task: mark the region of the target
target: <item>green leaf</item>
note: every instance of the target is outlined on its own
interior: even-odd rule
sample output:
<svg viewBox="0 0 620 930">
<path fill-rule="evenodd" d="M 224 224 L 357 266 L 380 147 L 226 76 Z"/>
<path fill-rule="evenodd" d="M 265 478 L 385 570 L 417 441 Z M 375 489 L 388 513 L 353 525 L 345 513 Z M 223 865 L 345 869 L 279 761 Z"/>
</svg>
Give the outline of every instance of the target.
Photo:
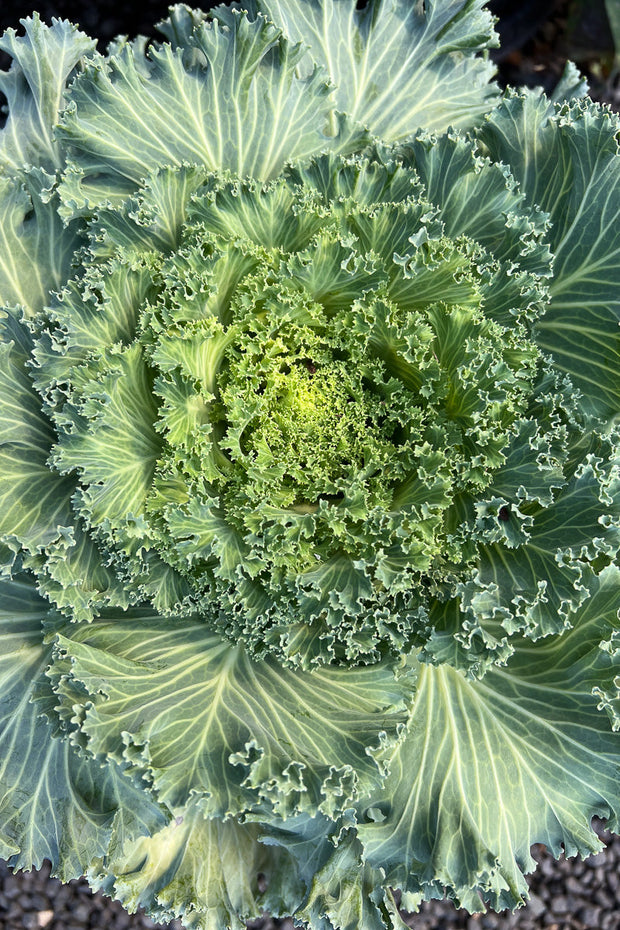
<svg viewBox="0 0 620 930">
<path fill-rule="evenodd" d="M 307 69 L 316 61 L 325 68 L 335 86 L 334 97 L 336 109 L 346 114 L 383 140 L 394 141 L 412 135 L 420 127 L 442 131 L 450 126 L 467 127 L 492 106 L 498 89 L 490 82 L 495 70 L 488 57 L 475 54 L 498 44 L 491 17 L 480 0 L 425 0 L 372 1 L 360 12 L 354 0 L 252 0 L 250 10 L 264 14 L 280 26 L 290 40 L 308 47 L 309 53 L 304 62 Z M 232 17 L 225 7 L 218 7 L 213 14 L 230 24 Z"/>
<path fill-rule="evenodd" d="M 620 731 L 620 676 L 618 672 L 620 661 L 620 632 L 616 628 L 609 640 L 601 642 L 601 651 L 599 665 L 599 683 L 593 689 L 593 694 L 600 699 L 598 706 L 599 710 L 606 710 L 614 732 Z"/>
<path fill-rule="evenodd" d="M 509 636 L 498 619 L 480 615 L 481 611 L 473 615 L 463 613 L 460 598 L 454 598 L 444 602 L 436 599 L 431 606 L 429 637 L 418 656 L 420 660 L 435 665 L 445 664 L 459 670 L 469 678 L 482 678 L 491 664 L 503 665 L 514 652 Z"/>
<path fill-rule="evenodd" d="M 152 288 L 152 275 L 149 269 L 136 263 L 132 265 L 113 260 L 102 265 L 90 266 L 85 275 L 78 281 L 70 281 L 48 314 L 58 325 L 54 332 L 54 343 L 68 353 L 71 365 L 75 365 L 93 353 L 102 354 L 111 347 L 119 343 L 129 345 L 135 336 L 140 314 L 150 295 Z M 58 375 L 54 372 L 45 372 L 47 383 L 51 383 Z"/>
<path fill-rule="evenodd" d="M 92 256 L 99 260 L 114 257 L 119 251 L 126 260 L 130 256 L 158 251 L 167 253 L 179 247 L 182 229 L 187 217 L 188 207 L 197 189 L 204 187 L 211 175 L 204 167 L 185 165 L 181 167 L 158 167 L 146 180 L 135 196 L 126 200 L 115 210 L 100 210 L 93 223 L 90 246 Z M 63 213 L 62 206 L 58 212 Z"/>
<path fill-rule="evenodd" d="M 75 489 L 74 481 L 50 474 L 48 466 L 26 446 L 6 443 L 0 446 L 0 530 L 3 541 L 16 551 L 18 546 L 34 554 L 56 540 L 71 524 L 73 517 L 70 506 L 71 496 Z"/>
<path fill-rule="evenodd" d="M 579 71 L 575 64 L 571 61 L 567 61 L 560 79 L 554 88 L 549 98 L 552 102 L 558 103 L 584 97 L 588 94 L 589 87 L 586 78 Z"/>
<path fill-rule="evenodd" d="M 81 276 L 68 282 L 48 310 L 49 329 L 40 333 L 33 349 L 33 383 L 63 427 L 67 422 L 58 412 L 66 398 L 65 384 L 74 380 L 88 383 L 89 378 L 103 380 L 101 370 L 98 366 L 108 350 L 113 346 L 129 346 L 135 337 L 141 313 L 153 290 L 153 270 L 136 261 L 122 261 L 116 257 L 100 264 L 89 265 Z"/>
<path fill-rule="evenodd" d="M 20 306 L 28 317 L 35 317 L 50 301 L 52 292 L 60 289 L 68 277 L 75 250 L 81 245 L 74 225 L 65 228 L 57 212 L 58 198 L 53 189 L 53 177 L 38 169 L 32 169 L 18 178 L 0 176 L 0 306 Z"/>
<path fill-rule="evenodd" d="M 214 513 L 212 508 L 196 500 L 190 500 L 187 506 L 187 512 L 172 508 L 166 524 L 176 541 L 175 551 L 191 564 L 202 558 L 207 558 L 212 555 L 218 559 L 218 576 L 234 582 L 238 579 L 239 568 L 250 563 L 250 547 L 244 542 L 240 533 L 220 516 Z"/>
<path fill-rule="evenodd" d="M 125 845 L 117 854 L 95 863 L 88 872 L 90 886 L 120 900 L 131 913 L 141 906 L 157 921 L 166 923 L 176 917 L 182 917 L 184 927 L 202 930 L 245 930 L 245 919 L 257 919 L 266 908 L 273 916 L 285 915 L 295 909 L 303 893 L 294 860 L 284 849 L 258 843 L 260 828 L 254 824 L 242 825 L 231 819 L 224 822 L 205 819 L 198 803 L 192 802 L 175 812 L 175 820 L 158 832 Z"/>
<path fill-rule="evenodd" d="M 533 331 L 538 345 L 550 354 L 556 369 L 567 372 L 580 394 L 581 410 L 606 422 L 620 415 L 620 228 L 617 219 L 620 209 L 620 159 L 618 137 L 620 122 L 612 112 L 586 99 L 556 107 L 553 114 L 545 97 L 531 93 L 524 96 L 509 95 L 488 118 L 478 135 L 493 159 L 509 164 L 529 203 L 547 211 L 551 220 L 550 245 L 555 258 L 550 307 Z"/>
<path fill-rule="evenodd" d="M 361 862 L 361 845 L 351 834 L 332 853 L 326 864 L 315 873 L 308 898 L 298 916 L 306 919 L 311 927 L 320 930 L 329 930 L 333 927 L 339 930 L 384 930 L 383 916 L 375 901 L 381 898 L 381 873 L 374 869 L 366 862 Z"/>
<path fill-rule="evenodd" d="M 0 658 L 0 853 L 16 868 L 40 868 L 44 859 L 51 860 L 53 873 L 67 881 L 82 874 L 87 863 L 129 839 L 162 827 L 167 819 L 146 792 L 132 783 L 115 763 L 96 761 L 80 753 L 66 735 L 60 739 L 57 723 L 52 725 L 42 712 L 53 714 L 55 699 L 44 673 L 50 662 L 52 647 L 43 644 L 43 623 L 49 611 L 49 604 L 37 595 L 32 580 L 25 575 L 13 580 L 0 582 L 0 636 L 2 643 Z"/>
<path fill-rule="evenodd" d="M 463 587 L 464 602 L 477 616 L 502 617 L 502 624 L 510 632 L 520 629 L 533 638 L 559 632 L 573 621 L 572 612 L 578 609 L 588 595 L 587 582 L 592 570 L 590 563 L 601 553 L 612 558 L 620 546 L 620 502 L 618 491 L 620 483 L 616 468 L 603 467 L 600 458 L 589 454 L 550 506 L 536 514 L 526 543 L 510 550 L 499 544 L 481 545 L 481 557 L 476 581 Z"/>
<path fill-rule="evenodd" d="M 71 526 L 73 521 L 70 499 L 75 489 L 74 481 L 51 472 L 47 463 L 54 436 L 52 425 L 42 410 L 41 399 L 33 389 L 25 363 L 32 342 L 24 324 L 7 315 L 0 323 L 0 473 L 0 537 L 12 547 L 17 543 L 33 553 L 57 539 L 63 527 Z"/>
<path fill-rule="evenodd" d="M 294 188 L 282 177 L 260 184 L 248 179 L 223 182 L 216 176 L 212 176 L 193 200 L 188 210 L 188 219 L 191 224 L 200 223 L 206 231 L 218 237 L 218 244 L 221 250 L 223 240 L 248 240 L 262 249 L 279 249 L 285 252 L 295 252 L 304 248 L 326 223 L 325 208 L 313 190 Z"/>
<path fill-rule="evenodd" d="M 158 618 L 145 612 L 122 618 L 117 615 L 66 631 L 58 638 L 61 670 L 71 661 L 57 687 L 61 700 L 77 708 L 76 682 L 81 684 L 81 728 L 91 752 L 126 761 L 137 755 L 130 747 L 144 747 L 144 757 L 135 763 L 146 770 L 160 799 L 174 809 L 185 804 L 190 794 L 201 798 L 201 805 L 209 816 L 223 816 L 249 810 L 262 801 L 281 817 L 299 810 L 323 810 L 328 816 L 379 784 L 382 772 L 372 756 L 385 740 L 395 739 L 400 723 L 406 718 L 405 701 L 412 684 L 408 679 L 395 680 L 393 668 L 387 663 L 365 668 L 327 667 L 312 673 L 299 673 L 279 667 L 272 659 L 253 663 L 241 648 L 211 632 L 202 621 Z"/>
<path fill-rule="evenodd" d="M 151 484 L 155 465 L 162 444 L 153 427 L 156 416 L 156 406 L 141 346 L 136 343 L 126 347 L 113 347 L 106 353 L 100 370 L 93 371 L 86 398 L 78 401 L 78 410 L 64 412 L 69 424 L 55 448 L 54 463 L 64 474 L 78 468 L 89 487 L 80 493 L 85 519 L 96 525 L 106 521 L 113 527 L 121 526 L 142 513 L 146 496 Z"/>
<path fill-rule="evenodd" d="M 262 17 L 251 23 L 245 14 L 235 14 L 228 30 L 216 23 L 198 23 L 189 38 L 190 54 L 166 44 L 149 49 L 149 58 L 141 58 L 137 48 L 125 45 L 115 56 L 90 63 L 72 87 L 71 104 L 65 111 L 57 134 L 71 149 L 78 171 L 65 195 L 66 204 L 73 199 L 79 205 L 79 194 L 92 205 L 109 198 L 108 189 L 128 192 L 143 178 L 162 165 L 179 166 L 186 162 L 264 179 L 276 175 L 287 160 L 304 158 L 327 147 L 341 147 L 341 126 L 333 120 L 327 85 L 318 69 L 302 78 L 296 70 L 303 50 L 291 46 L 278 29 Z"/>
<path fill-rule="evenodd" d="M 42 23 L 38 14 L 34 13 L 32 17 L 20 20 L 25 29 L 25 36 L 18 36 L 14 29 L 7 29 L 0 40 L 0 49 L 13 58 L 9 72 L 0 72 L 0 92 L 6 96 L 8 113 L 6 123 L 0 133 L 0 175 L 9 169 L 19 172 L 28 165 L 35 165 L 53 171 L 62 167 L 64 163 L 62 151 L 52 132 L 66 99 L 66 88 L 83 58 L 93 53 L 96 42 L 65 20 L 53 19 L 51 27 Z"/>
<path fill-rule="evenodd" d="M 566 482 L 562 469 L 567 455 L 561 444 L 561 436 L 552 429 L 545 430 L 541 419 L 525 419 L 515 424 L 514 436 L 506 452 L 506 461 L 494 476 L 489 490 L 500 496 L 506 496 L 509 501 L 537 501 L 546 506 L 552 504 L 554 491 L 564 486 Z"/>
<path fill-rule="evenodd" d="M 270 819 L 268 809 L 263 807 L 255 814 L 246 815 L 246 822 L 259 822 L 261 829 L 260 841 L 266 844 L 280 846 L 287 850 L 295 860 L 300 877 L 308 889 L 312 883 L 313 877 L 328 861 L 334 851 L 334 845 L 342 832 L 343 820 L 334 821 L 320 813 L 295 814 L 283 820 Z M 344 817 L 350 819 L 351 810 Z"/>
<path fill-rule="evenodd" d="M 485 261 L 480 270 L 486 270 L 482 288 L 485 315 L 504 325 L 513 327 L 516 319 L 536 319 L 548 301 L 547 280 L 552 275 L 551 254 L 546 238 L 547 218 L 533 203 L 527 203 L 506 166 L 481 158 L 469 138 L 451 131 L 442 137 L 421 133 L 411 142 L 398 147 L 397 151 L 402 151 L 410 168 L 414 170 L 424 185 L 425 196 L 436 209 L 445 234 L 452 241 L 466 237 L 489 252 L 500 265 Z"/>
<path fill-rule="evenodd" d="M 24 567 L 32 570 L 37 575 L 37 590 L 48 598 L 60 612 L 77 621 L 92 619 L 99 609 L 108 606 L 125 608 L 135 600 L 135 596 L 107 564 L 108 559 L 84 528 L 82 520 L 77 519 L 73 527 L 62 527 L 55 540 L 47 544 L 44 552 L 29 555 L 24 560 Z"/>
<path fill-rule="evenodd" d="M 545 843 L 554 855 L 587 855 L 603 848 L 589 825 L 594 814 L 608 819 L 610 830 L 617 830 L 620 811 L 620 735 L 611 731 L 607 715 L 598 711 L 596 689 L 604 667 L 607 680 L 619 674 L 618 658 L 599 646 L 619 629 L 620 570 L 612 565 L 591 583 L 590 596 L 576 617 L 574 628 L 543 643 L 515 640 L 516 649 L 505 668 L 492 668 L 481 681 L 469 681 L 449 666 L 425 667 L 420 674 L 408 735 L 390 761 L 390 774 L 383 789 L 360 809 L 359 835 L 364 847 L 364 860 L 386 872 L 386 883 L 430 898 L 447 891 L 459 906 L 478 912 L 482 899 L 496 910 L 518 906 L 528 894 L 523 873 L 536 867 L 529 850 L 532 843 Z"/>
</svg>

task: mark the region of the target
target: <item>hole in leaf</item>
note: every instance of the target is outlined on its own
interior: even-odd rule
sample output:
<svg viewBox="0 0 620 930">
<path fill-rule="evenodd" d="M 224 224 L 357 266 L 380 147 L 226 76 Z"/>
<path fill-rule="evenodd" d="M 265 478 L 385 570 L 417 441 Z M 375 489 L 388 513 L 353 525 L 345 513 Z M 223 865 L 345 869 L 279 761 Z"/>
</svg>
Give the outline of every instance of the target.
<svg viewBox="0 0 620 930">
<path fill-rule="evenodd" d="M 318 501 L 323 500 L 331 504 L 336 504 L 340 502 L 344 499 L 344 492 L 338 492 L 335 494 L 318 494 Z"/>
</svg>

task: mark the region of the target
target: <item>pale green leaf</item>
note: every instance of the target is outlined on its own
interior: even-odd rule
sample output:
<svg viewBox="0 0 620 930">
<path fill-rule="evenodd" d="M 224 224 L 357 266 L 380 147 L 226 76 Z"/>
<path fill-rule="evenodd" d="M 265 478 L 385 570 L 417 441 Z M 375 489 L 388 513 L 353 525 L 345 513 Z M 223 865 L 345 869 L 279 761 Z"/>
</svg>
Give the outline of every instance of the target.
<svg viewBox="0 0 620 930">
<path fill-rule="evenodd" d="M 92 226 L 91 247 L 93 257 L 100 259 L 114 256 L 117 249 L 125 256 L 158 250 L 165 253 L 178 247 L 183 226 L 187 219 L 188 206 L 196 190 L 205 184 L 209 178 L 209 173 L 204 167 L 186 166 L 175 168 L 169 167 L 159 167 L 147 179 L 134 198 L 129 198 L 116 211 L 101 210 Z"/>
<path fill-rule="evenodd" d="M 51 293 L 60 289 L 69 275 L 74 252 L 81 245 L 74 225 L 65 228 L 57 212 L 58 198 L 52 190 L 53 178 L 38 169 L 33 169 L 18 178 L 0 176 L 0 306 L 21 306 L 28 317 L 33 317 L 51 302 Z"/>
<path fill-rule="evenodd" d="M 335 87 L 334 98 L 336 109 L 345 113 L 383 140 L 393 141 L 413 135 L 419 127 L 438 130 L 471 125 L 493 105 L 498 88 L 490 82 L 495 70 L 489 59 L 476 53 L 498 44 L 492 19 L 480 0 L 414 0 L 371 0 L 364 10 L 357 10 L 355 0 L 253 0 L 250 9 L 264 14 L 280 26 L 291 41 L 301 43 L 310 50 L 303 64 L 309 69 L 314 61 L 324 67 Z M 214 14 L 230 24 L 231 13 L 220 6 Z"/>
<path fill-rule="evenodd" d="M 593 689 L 593 693 L 599 700 L 598 708 L 607 712 L 614 732 L 620 731 L 620 675 L 618 671 L 620 667 L 620 630 L 615 629 L 610 639 L 601 643 L 601 652 L 599 665 L 600 673 L 599 683 Z"/>
<path fill-rule="evenodd" d="M 536 342 L 550 354 L 557 370 L 567 372 L 581 394 L 580 405 L 585 413 L 609 421 L 620 415 L 620 192 L 620 156 L 618 137 L 620 122 L 612 112 L 588 100 L 563 105 L 552 112 L 544 95 L 528 94 L 524 96 L 511 95 L 492 113 L 478 134 L 494 160 L 507 162 L 531 205 L 537 205 L 550 214 L 550 247 L 555 256 L 550 308 L 535 327 Z"/>
<path fill-rule="evenodd" d="M 553 500 L 553 492 L 567 484 L 562 469 L 567 454 L 562 446 L 561 437 L 552 430 L 545 431 L 541 422 L 535 419 L 524 419 L 515 425 L 514 436 L 506 452 L 506 461 L 494 476 L 489 490 L 501 496 L 506 496 L 509 501 L 535 500 L 544 505 L 550 505 Z"/>
<path fill-rule="evenodd" d="M 536 318 L 547 303 L 547 280 L 552 274 L 551 255 L 546 238 L 546 217 L 532 204 L 527 205 L 523 194 L 516 187 L 507 167 L 481 158 L 468 138 L 455 133 L 437 137 L 420 133 L 416 139 L 399 147 L 405 155 L 408 164 L 419 176 L 424 185 L 425 196 L 435 207 L 445 233 L 452 240 L 465 236 L 489 252 L 500 264 L 485 263 L 487 271 L 482 291 L 485 301 L 485 314 L 495 321 L 511 327 L 518 318 Z"/>
<path fill-rule="evenodd" d="M 61 345 L 69 357 L 69 364 L 75 365 L 92 353 L 104 354 L 106 350 L 118 343 L 129 345 L 135 336 L 139 317 L 152 291 L 152 276 L 148 268 L 137 264 L 131 265 L 112 260 L 104 265 L 89 268 L 87 274 L 78 280 L 71 281 L 54 304 L 49 316 L 59 324 L 54 333 L 55 345 Z M 45 372 L 48 384 L 59 378 L 55 371 Z"/>
<path fill-rule="evenodd" d="M 48 325 L 39 335 L 33 350 L 32 378 L 35 386 L 56 416 L 66 399 L 65 383 L 92 385 L 92 381 L 104 381 L 100 365 L 105 363 L 106 353 L 113 347 L 128 347 L 136 336 L 141 315 L 155 289 L 154 280 L 157 274 L 157 261 L 140 261 L 125 254 L 122 259 L 115 255 L 98 263 L 89 265 L 80 276 L 70 280 L 54 298 L 47 312 Z M 92 233 L 93 239 L 101 244 L 102 228 L 98 221 Z"/>
<path fill-rule="evenodd" d="M 180 166 L 184 161 L 261 178 L 275 176 L 287 160 L 306 157 L 324 148 L 341 146 L 340 125 L 332 125 L 332 109 L 326 84 L 318 69 L 301 78 L 296 70 L 302 50 L 291 46 L 277 27 L 262 18 L 250 23 L 245 14 L 237 14 L 227 30 L 216 22 L 197 24 L 189 40 L 192 44 L 189 56 L 167 44 L 150 48 L 147 59 L 139 59 L 137 49 L 125 45 L 115 57 L 90 63 L 72 87 L 70 106 L 64 111 L 58 135 L 70 148 L 79 171 L 65 195 L 65 203 L 106 200 L 116 184 L 132 186 L 162 165 Z M 89 188 L 91 174 L 96 184 Z M 86 184 L 83 196 L 78 192 Z"/>
<path fill-rule="evenodd" d="M 587 80 L 572 61 L 567 61 L 560 79 L 550 95 L 550 100 L 559 103 L 573 99 L 585 97 L 588 93 L 589 88 Z"/>
<path fill-rule="evenodd" d="M 17 540 L 20 545 L 33 552 L 58 538 L 60 528 L 70 526 L 73 519 L 69 501 L 76 487 L 72 478 L 64 478 L 50 471 L 46 463 L 46 458 L 25 444 L 15 443 L 5 443 L 0 446 L 0 533 L 5 541 Z"/>
<path fill-rule="evenodd" d="M 64 163 L 62 151 L 52 132 L 66 100 L 68 84 L 82 60 L 93 53 L 95 42 L 66 20 L 53 19 L 51 27 L 42 23 L 38 14 L 21 20 L 26 33 L 19 37 L 14 29 L 8 29 L 0 40 L 0 48 L 13 59 L 9 72 L 0 72 L 0 92 L 7 97 L 8 113 L 6 123 L 0 133 L 0 175 L 8 169 L 18 171 L 29 165 L 34 165 L 53 171 L 62 167 Z"/>
<path fill-rule="evenodd" d="M 51 660 L 51 647 L 43 644 L 43 623 L 49 611 L 49 604 L 37 595 L 31 578 L 23 576 L 18 579 L 0 582 L 0 633 L 2 644 L 0 660 L 0 853 L 16 868 L 40 868 L 45 858 L 51 860 L 53 872 L 65 881 L 82 875 L 86 864 L 118 843 L 162 827 L 167 820 L 145 791 L 136 787 L 114 763 L 103 764 L 79 753 L 66 735 L 61 739 L 57 724 L 53 725 L 41 714 L 45 710 L 52 713 L 55 699 L 44 673 Z"/>
<path fill-rule="evenodd" d="M 382 875 L 367 862 L 361 862 L 361 845 L 353 836 L 348 836 L 332 853 L 326 864 L 315 873 L 307 900 L 297 916 L 305 918 L 314 930 L 329 930 L 333 927 L 339 930 L 384 930 L 383 914 L 375 902 L 382 897 L 381 886 Z"/>
<path fill-rule="evenodd" d="M 366 793 L 379 783 L 381 772 L 371 753 L 382 743 L 381 730 L 394 737 L 405 715 L 404 699 L 412 683 L 396 679 L 388 663 L 365 668 L 327 667 L 309 674 L 283 669 L 271 660 L 252 662 L 241 648 L 213 634 L 201 620 L 162 619 L 147 615 L 126 618 L 116 616 L 65 632 L 59 641 L 60 654 L 71 659 L 70 680 L 84 684 L 82 729 L 91 752 L 127 760 L 130 745 L 145 746 L 144 763 L 160 799 L 172 807 L 183 806 L 190 793 L 202 797 L 204 809 L 212 816 L 245 811 L 262 800 L 283 816 L 299 808 L 313 812 L 324 807 L 328 815 L 352 798 Z M 75 688 L 59 683 L 60 696 L 75 704 Z"/>
<path fill-rule="evenodd" d="M 258 843 L 259 827 L 253 824 L 243 825 L 231 819 L 225 821 L 205 819 L 199 804 L 192 802 L 185 807 L 178 809 L 174 820 L 158 832 L 125 845 L 117 855 L 100 860 L 89 869 L 88 878 L 92 887 L 120 900 L 131 913 L 142 905 L 156 921 L 167 922 L 178 916 L 182 918 L 184 927 L 202 930 L 245 930 L 245 919 L 259 918 L 265 908 L 274 916 L 285 915 L 296 907 L 303 893 L 293 858 L 283 849 Z"/>
<path fill-rule="evenodd" d="M 109 606 L 125 608 L 137 598 L 107 564 L 108 558 L 98 547 L 92 536 L 85 531 L 82 519 L 77 519 L 72 527 L 63 527 L 54 541 L 47 544 L 43 552 L 28 555 L 24 560 L 24 566 L 32 570 L 37 576 L 37 590 L 48 598 L 60 612 L 77 621 L 92 619 L 99 609 Z"/>
<path fill-rule="evenodd" d="M 57 467 L 66 474 L 77 468 L 88 484 L 88 488 L 81 493 L 83 511 L 86 519 L 96 525 L 106 521 L 113 527 L 123 525 L 126 520 L 139 517 L 143 510 L 161 443 L 153 427 L 156 414 L 155 402 L 141 346 L 135 343 L 127 347 L 112 349 L 106 355 L 100 371 L 94 371 L 84 400 L 78 401 L 77 411 L 65 414 L 70 424 L 55 447 L 54 460 Z"/>
<path fill-rule="evenodd" d="M 560 492 L 550 506 L 535 515 L 527 543 L 510 549 L 497 543 L 482 546 L 477 581 L 464 587 L 464 601 L 478 616 L 498 616 L 507 630 L 523 629 L 532 639 L 558 632 L 573 622 L 572 614 L 588 596 L 587 581 L 592 571 L 589 562 L 602 553 L 612 557 L 620 546 L 620 502 L 618 492 L 620 482 L 616 467 L 601 467 L 601 459 L 591 455 L 576 470 L 573 478 Z M 508 522 L 515 519 L 515 515 L 508 513 Z"/>
<path fill-rule="evenodd" d="M 52 425 L 42 409 L 42 403 L 32 386 L 25 363 L 32 341 L 24 325 L 8 314 L 0 323 L 0 465 L 0 536 L 13 547 L 16 543 L 33 552 L 58 539 L 60 528 L 70 526 L 73 521 L 70 500 L 75 488 L 74 481 L 51 472 L 47 463 L 54 437 Z"/>
<path fill-rule="evenodd" d="M 283 178 L 278 178 L 268 183 L 259 184 L 251 180 L 223 183 L 213 176 L 193 200 L 188 211 L 188 218 L 191 223 L 200 223 L 208 232 L 226 240 L 239 238 L 247 240 L 264 249 L 280 249 L 286 252 L 295 252 L 308 245 L 312 238 L 326 223 L 325 207 L 313 190 L 291 189 L 291 185 Z"/>
<path fill-rule="evenodd" d="M 608 678 L 618 674 L 618 658 L 601 651 L 599 644 L 619 628 L 620 574 L 613 565 L 591 584 L 591 596 L 580 610 L 573 629 L 545 642 L 515 641 L 516 650 L 504 668 L 494 668 L 480 681 L 469 681 L 449 665 L 422 669 L 407 738 L 393 756 L 387 784 L 360 813 L 359 833 L 368 863 L 386 871 L 386 883 L 432 897 L 447 891 L 457 905 L 476 911 L 482 908 L 480 897 L 496 910 L 517 906 L 528 894 L 523 873 L 535 868 L 529 846 L 543 842 L 554 854 L 587 855 L 602 848 L 589 823 L 594 815 L 607 818 L 611 830 L 617 829 L 620 810 L 620 734 L 612 732 L 607 716 L 597 709 L 597 696 L 591 692 L 599 683 L 603 667 Z"/>
</svg>

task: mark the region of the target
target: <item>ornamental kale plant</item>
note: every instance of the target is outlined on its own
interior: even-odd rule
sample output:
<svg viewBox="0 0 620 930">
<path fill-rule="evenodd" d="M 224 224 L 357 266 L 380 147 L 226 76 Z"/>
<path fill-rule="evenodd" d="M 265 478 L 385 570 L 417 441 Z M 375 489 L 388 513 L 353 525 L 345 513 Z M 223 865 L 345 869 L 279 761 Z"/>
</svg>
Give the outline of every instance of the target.
<svg viewBox="0 0 620 930">
<path fill-rule="evenodd" d="M 397 911 L 445 894 L 468 910 L 515 908 L 526 900 L 531 843 L 583 857 L 601 848 L 590 821 L 596 814 L 617 831 L 620 808 L 620 119 L 588 98 L 577 72 L 569 65 L 552 99 L 537 90 L 498 92 L 486 50 L 497 41 L 482 0 L 372 0 L 360 11 L 353 0 L 244 0 L 208 14 L 177 5 L 160 27 L 165 42 L 118 39 L 107 55 L 65 20 L 23 19 L 24 35 L 9 28 L 0 43 L 13 59 L 0 84 L 8 102 L 0 142 L 0 787 L 0 853 L 16 868 L 37 868 L 45 857 L 64 881 L 86 872 L 91 885 L 163 921 L 179 914 L 188 928 L 237 928 L 266 909 L 317 930 L 379 930 L 404 926 Z"/>
</svg>

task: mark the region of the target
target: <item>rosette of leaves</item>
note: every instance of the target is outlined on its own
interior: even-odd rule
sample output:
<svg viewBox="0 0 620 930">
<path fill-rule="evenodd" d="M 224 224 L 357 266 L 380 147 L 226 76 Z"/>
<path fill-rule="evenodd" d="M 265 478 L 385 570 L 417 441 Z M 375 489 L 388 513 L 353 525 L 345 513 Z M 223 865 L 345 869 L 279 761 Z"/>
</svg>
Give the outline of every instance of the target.
<svg viewBox="0 0 620 930">
<path fill-rule="evenodd" d="M 495 42 L 491 19 L 478 0 L 374 1 L 360 11 L 353 0 L 258 0 L 206 14 L 172 7 L 161 44 L 121 40 L 104 57 L 68 22 L 24 19 L 25 35 L 8 30 L 1 43 L 14 62 L 0 83 L 9 105 L 0 138 L 0 296 L 2 300 L 0 366 L 0 709 L 0 852 L 15 868 L 37 867 L 45 857 L 65 881 L 86 871 L 92 885 L 163 920 L 180 915 L 187 927 L 237 927 L 266 909 L 319 930 L 401 927 L 394 891 L 407 909 L 444 894 L 471 911 L 519 906 L 526 899 L 531 843 L 584 856 L 601 848 L 589 822 L 595 814 L 618 827 L 620 758 L 620 485 L 618 424 L 620 405 L 620 122 L 610 111 L 587 100 L 577 74 L 569 67 L 552 100 L 535 91 L 497 95 L 485 50 Z"/>
</svg>

